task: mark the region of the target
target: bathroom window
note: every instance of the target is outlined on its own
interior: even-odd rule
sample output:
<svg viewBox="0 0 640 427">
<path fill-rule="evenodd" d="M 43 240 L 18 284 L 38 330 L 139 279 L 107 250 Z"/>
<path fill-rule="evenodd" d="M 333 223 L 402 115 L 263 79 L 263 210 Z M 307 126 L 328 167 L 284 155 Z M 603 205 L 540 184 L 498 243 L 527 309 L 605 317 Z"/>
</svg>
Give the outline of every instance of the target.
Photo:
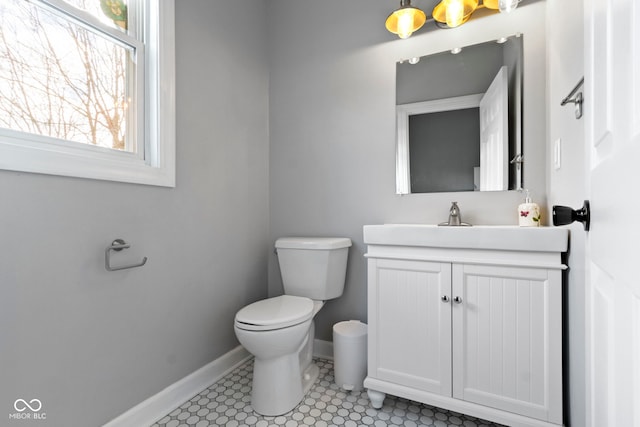
<svg viewBox="0 0 640 427">
<path fill-rule="evenodd" d="M 175 186 L 174 23 L 174 0 L 2 0 L 0 7 L 0 169 L 168 186 Z"/>
</svg>

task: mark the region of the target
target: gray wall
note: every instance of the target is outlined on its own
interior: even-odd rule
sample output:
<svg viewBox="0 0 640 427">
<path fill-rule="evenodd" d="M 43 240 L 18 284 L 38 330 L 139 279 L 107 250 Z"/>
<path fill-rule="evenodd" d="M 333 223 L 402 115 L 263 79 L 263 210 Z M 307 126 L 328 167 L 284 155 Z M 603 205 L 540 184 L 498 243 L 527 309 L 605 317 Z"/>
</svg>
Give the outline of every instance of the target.
<svg viewBox="0 0 640 427">
<path fill-rule="evenodd" d="M 548 191 L 549 205 L 559 204 L 580 208 L 587 195 L 587 179 L 586 166 L 587 158 L 584 131 L 585 119 L 575 120 L 573 105 L 560 106 L 560 102 L 569 92 L 584 74 L 584 59 L 583 20 L 573 18 L 583 16 L 583 0 L 548 0 L 548 19 L 547 23 L 549 64 L 548 71 L 548 107 L 549 127 L 546 141 L 549 155 L 548 164 L 549 187 Z M 568 378 L 565 384 L 570 426 L 586 426 L 585 376 L 586 368 L 585 355 L 587 351 L 585 333 L 585 307 L 587 303 L 585 292 L 585 256 L 586 234 L 580 223 L 570 225 L 570 248 L 568 261 L 569 267 L 565 291 L 565 355 L 566 359 L 565 374 Z M 556 139 L 562 139 L 562 167 L 557 171 L 553 166 L 553 144 Z"/>
<path fill-rule="evenodd" d="M 514 15 L 498 14 L 472 21 L 454 30 L 437 30 L 431 25 L 406 40 L 401 40 L 386 31 L 383 23 L 394 6 L 386 2 L 325 0 L 270 0 L 268 4 L 270 40 L 270 234 L 272 243 L 279 236 L 348 236 L 355 242 L 350 253 L 345 293 L 341 298 L 328 302 L 317 318 L 317 337 L 331 341 L 333 323 L 347 319 L 366 320 L 366 267 L 361 227 L 366 224 L 395 223 L 437 223 L 447 220 L 451 200 L 458 201 L 464 221 L 476 224 L 517 224 L 516 209 L 523 197 L 517 192 L 474 192 L 395 195 L 395 77 L 396 61 L 478 43 L 522 32 L 525 52 L 524 129 L 526 158 L 525 179 L 535 200 L 546 206 L 545 137 L 546 122 L 545 87 L 546 51 L 544 2 L 525 2 Z M 269 295 L 283 293 L 276 257 L 270 254 L 269 271 Z"/>
<path fill-rule="evenodd" d="M 97 426 L 107 421 L 237 346 L 232 326 L 235 311 L 247 303 L 266 296 L 268 237 L 268 69 L 266 41 L 265 3 L 251 0 L 215 1 L 176 1 L 177 75 L 177 185 L 175 189 L 0 171 L 0 242 L 0 418 L 3 426 L 16 398 L 41 399 L 48 420 L 31 425 L 70 426 Z M 121 272 L 106 272 L 103 265 L 105 247 L 118 236 L 133 244 L 123 260 L 150 257 L 145 267 Z M 14 425 L 29 426 L 28 421 L 17 421 Z"/>
</svg>

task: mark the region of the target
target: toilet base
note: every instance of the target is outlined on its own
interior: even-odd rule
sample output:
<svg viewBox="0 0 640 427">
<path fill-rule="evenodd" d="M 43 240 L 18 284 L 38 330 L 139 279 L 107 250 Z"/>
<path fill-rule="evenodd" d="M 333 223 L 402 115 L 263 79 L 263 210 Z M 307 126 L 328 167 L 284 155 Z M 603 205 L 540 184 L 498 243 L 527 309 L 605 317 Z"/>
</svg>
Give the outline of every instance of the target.
<svg viewBox="0 0 640 427">
<path fill-rule="evenodd" d="M 311 363 L 301 376 L 298 369 L 291 370 L 288 363 L 279 358 L 276 363 L 261 363 L 258 359 L 254 360 L 253 377 L 254 377 L 251 404 L 254 411 L 265 416 L 276 416 L 285 414 L 295 408 L 309 391 L 319 376 L 320 370 L 317 365 Z M 286 366 L 288 369 L 284 370 L 280 369 Z M 261 383 L 268 386 L 260 387 Z"/>
<path fill-rule="evenodd" d="M 298 359 L 298 353 L 267 360 L 254 359 L 253 376 L 253 384 L 251 404 L 254 411 L 265 416 L 274 416 L 281 415 L 290 411 L 301 401 L 304 396 Z"/>
<path fill-rule="evenodd" d="M 275 416 L 284 414 L 295 408 L 302 400 L 319 376 L 320 371 L 318 367 L 312 363 L 315 329 L 314 320 L 310 319 L 303 323 L 286 328 L 260 332 L 242 329 L 236 324 L 234 328 L 239 341 L 254 357 L 251 404 L 252 408 L 256 413 L 266 416 Z M 300 342 L 295 352 L 288 353 L 291 344 Z M 322 308 L 321 302 L 316 308 Z"/>
<path fill-rule="evenodd" d="M 303 396 L 307 394 L 319 376 L 320 370 L 318 366 L 313 363 L 311 363 L 307 368 L 303 374 L 302 379 Z"/>
<path fill-rule="evenodd" d="M 314 330 L 313 322 L 306 339 L 299 352 L 279 358 L 266 360 L 254 358 L 252 401 L 252 407 L 255 412 L 267 416 L 275 416 L 284 414 L 295 408 L 309 391 L 319 376 L 320 370 L 317 365 L 313 363 L 311 359 Z"/>
</svg>

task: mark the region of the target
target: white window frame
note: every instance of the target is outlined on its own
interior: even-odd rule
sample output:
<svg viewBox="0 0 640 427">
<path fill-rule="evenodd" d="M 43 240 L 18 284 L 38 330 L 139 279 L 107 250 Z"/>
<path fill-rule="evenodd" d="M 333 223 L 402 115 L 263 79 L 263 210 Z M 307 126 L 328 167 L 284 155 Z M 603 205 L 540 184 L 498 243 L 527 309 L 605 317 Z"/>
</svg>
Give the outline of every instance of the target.
<svg viewBox="0 0 640 427">
<path fill-rule="evenodd" d="M 5 129 L 0 130 L 0 169 L 45 174 L 171 187 L 175 187 L 175 142 L 176 138 L 175 113 L 175 0 L 147 0 L 146 7 L 149 15 L 145 48 L 140 50 L 144 52 L 144 84 L 138 84 L 139 103 L 144 109 L 144 123 L 136 123 L 142 143 L 137 153 L 125 152 Z M 61 0 L 42 0 L 52 7 L 64 11 L 69 10 L 68 4 Z M 83 19 L 93 19 L 82 15 Z"/>
</svg>

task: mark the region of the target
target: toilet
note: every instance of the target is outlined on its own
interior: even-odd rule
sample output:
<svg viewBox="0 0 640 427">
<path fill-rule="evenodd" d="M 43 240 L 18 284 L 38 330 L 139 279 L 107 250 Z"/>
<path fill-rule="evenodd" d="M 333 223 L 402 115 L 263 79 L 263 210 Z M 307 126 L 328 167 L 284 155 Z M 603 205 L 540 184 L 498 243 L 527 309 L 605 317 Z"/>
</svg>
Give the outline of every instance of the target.
<svg viewBox="0 0 640 427">
<path fill-rule="evenodd" d="M 284 295 L 257 301 L 239 310 L 235 316 L 234 329 L 239 342 L 254 356 L 253 378 L 251 404 L 254 411 L 265 416 L 284 415 L 298 405 L 319 375 L 319 368 L 312 363 L 313 345 L 315 330 L 313 319 L 327 300 L 338 298 L 342 295 L 344 287 L 348 253 L 352 241 L 347 238 L 326 238 L 280 238 L 275 243 L 284 289 Z"/>
</svg>

